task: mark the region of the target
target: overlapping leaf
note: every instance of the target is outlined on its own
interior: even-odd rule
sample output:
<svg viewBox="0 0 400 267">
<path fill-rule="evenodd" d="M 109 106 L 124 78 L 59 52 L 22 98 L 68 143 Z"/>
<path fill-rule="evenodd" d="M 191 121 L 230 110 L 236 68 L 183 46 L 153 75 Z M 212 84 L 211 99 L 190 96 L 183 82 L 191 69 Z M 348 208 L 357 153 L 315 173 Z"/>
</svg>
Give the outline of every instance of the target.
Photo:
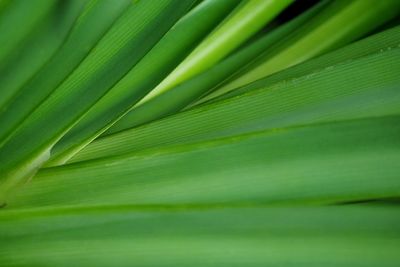
<svg viewBox="0 0 400 267">
<path fill-rule="evenodd" d="M 264 129 L 268 129 L 299 124 L 395 114 L 400 113 L 400 94 L 397 86 L 400 78 L 398 74 L 400 58 L 400 53 L 398 47 L 400 43 L 400 28 L 394 29 L 315 60 L 262 80 L 243 89 L 245 93 L 217 102 L 199 107 L 144 126 L 123 131 L 97 140 L 71 160 L 76 161 L 126 153 L 138 150 L 174 144 L 182 144 L 211 139 Z"/>
<path fill-rule="evenodd" d="M 94 139 L 114 122 L 130 109 L 133 104 L 139 100 L 162 80 L 187 54 L 200 39 L 238 3 L 234 0 L 227 0 L 225 1 L 204 1 L 185 16 L 155 45 L 137 65 L 91 108 L 72 130 L 65 136 L 60 141 L 52 150 L 52 162 L 64 162 L 88 143 Z M 188 31 L 193 31 L 189 35 Z M 176 40 L 181 40 L 177 44 Z M 168 51 L 167 55 L 164 51 Z"/>
<path fill-rule="evenodd" d="M 356 39 L 392 18 L 400 12 L 400 4 L 396 1 L 385 1 L 371 10 L 372 1 L 334 1 L 329 4 L 324 2 L 303 16 L 307 17 L 305 23 L 301 18 L 288 24 L 288 30 L 277 29 L 277 39 L 272 47 L 268 47 L 268 38 L 243 49 L 233 56 L 210 70 L 179 86 L 171 89 L 167 92 L 156 97 L 153 96 L 160 93 L 157 88 L 151 93 L 152 99 L 134 109 L 117 123 L 110 131 L 116 131 L 139 125 L 170 114 L 179 110 L 196 100 L 202 95 L 217 89 L 215 93 L 210 94 L 199 102 L 203 102 L 256 80 L 313 57 L 322 53 L 341 46 Z M 232 81 L 225 85 L 219 85 L 227 79 Z M 236 72 L 237 77 L 229 77 Z M 388 16 L 377 15 L 383 12 Z M 364 15 L 353 19 L 360 13 Z M 267 44 L 266 51 L 261 50 Z M 293 31 L 293 26 L 298 28 Z M 173 79 L 167 76 L 167 80 Z M 253 53 L 258 55 L 254 57 Z"/>
<path fill-rule="evenodd" d="M 49 158 L 51 148 L 94 104 L 146 54 L 179 17 L 183 15 L 194 2 L 191 1 L 162 0 L 164 1 L 146 1 L 132 2 L 129 9 L 118 20 L 80 65 L 24 122 L 20 124 L 12 136 L 2 147 L 0 151 L 0 159 L 2 163 L 0 170 L 3 174 L 0 195 L 31 175 L 45 161 Z"/>
</svg>

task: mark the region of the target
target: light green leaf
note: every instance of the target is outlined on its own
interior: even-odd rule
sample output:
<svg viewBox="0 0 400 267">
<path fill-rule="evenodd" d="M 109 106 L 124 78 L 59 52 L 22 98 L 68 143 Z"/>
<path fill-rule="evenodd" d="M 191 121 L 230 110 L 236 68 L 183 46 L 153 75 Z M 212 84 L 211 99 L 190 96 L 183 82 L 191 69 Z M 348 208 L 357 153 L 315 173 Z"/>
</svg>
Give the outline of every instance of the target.
<svg viewBox="0 0 400 267">
<path fill-rule="evenodd" d="M 357 39 L 386 22 L 392 19 L 400 13 L 400 2 L 396 0 L 377 1 L 373 0 L 335 0 L 323 11 L 312 19 L 306 24 L 289 36 L 276 48 L 266 52 L 257 62 L 242 72 L 238 74 L 236 79 L 223 86 L 213 93 L 200 102 L 206 101 L 220 95 L 233 90 L 257 80 L 326 52 L 330 51 Z"/>
<path fill-rule="evenodd" d="M 381 53 L 396 48 L 400 46 L 400 25 L 393 28 L 383 31 L 337 50 L 319 57 L 307 61 L 301 64 L 292 67 L 262 79 L 210 100 L 206 103 L 210 103 L 237 96 L 249 91 L 256 90 L 261 86 L 265 86 L 267 84 L 271 85 L 281 81 L 303 76 L 316 71 L 327 68 L 331 66 L 339 64 L 342 62 L 350 62 L 374 53 Z"/>
<path fill-rule="evenodd" d="M 229 17 L 207 38 L 165 79 L 138 104 L 140 104 L 168 90 L 212 66 L 238 47 L 266 24 L 274 18 L 294 0 L 247 0 L 235 10 L 231 16 Z"/>
</svg>

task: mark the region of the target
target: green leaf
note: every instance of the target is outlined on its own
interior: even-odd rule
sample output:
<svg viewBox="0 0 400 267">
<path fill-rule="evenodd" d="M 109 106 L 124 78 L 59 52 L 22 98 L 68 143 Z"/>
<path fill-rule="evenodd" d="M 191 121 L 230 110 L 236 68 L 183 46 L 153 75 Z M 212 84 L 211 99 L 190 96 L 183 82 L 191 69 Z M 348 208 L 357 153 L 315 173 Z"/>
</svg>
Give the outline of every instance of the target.
<svg viewBox="0 0 400 267">
<path fill-rule="evenodd" d="M 243 48 L 214 66 L 164 93 L 157 96 L 135 107 L 108 130 L 106 134 L 137 126 L 165 116 L 180 110 L 212 88 L 216 86 L 222 81 L 241 69 L 244 66 L 256 58 L 266 49 L 272 46 L 277 42 L 302 24 L 317 13 L 324 6 L 324 2 L 295 19 L 290 21 Z"/>
<path fill-rule="evenodd" d="M 210 34 L 178 67 L 140 102 L 140 104 L 168 90 L 212 66 L 238 47 L 266 24 L 276 17 L 279 13 L 289 5 L 294 0 L 269 0 L 267 1 L 253 0 L 242 1 L 242 3 L 233 14 L 229 17 Z"/>
<path fill-rule="evenodd" d="M 25 41 L 25 45 L 21 47 L 13 58 L 4 68 L 0 70 L 0 91 L 5 92 L 9 97 L 3 97 L 0 104 L 0 113 L 2 113 L 9 107 L 11 102 L 16 98 L 21 86 L 23 85 L 36 74 L 38 70 L 46 64 L 63 43 L 73 24 L 88 1 L 72 0 L 64 4 L 59 3 L 53 7 L 51 11 L 42 21 L 40 26 L 31 33 L 29 38 Z M 9 125 L 5 122 L 3 129 Z"/>
<path fill-rule="evenodd" d="M 6 70 L 8 64 L 13 62 L 21 53 L 20 49 L 27 45 L 32 37 L 36 35 L 36 31 L 40 31 L 42 27 L 48 27 L 48 25 L 43 24 L 42 21 L 47 19 L 49 15 L 56 5 L 56 0 L 40 0 L 34 1 L 14 0 L 5 5 L 2 15 L 0 18 L 0 42 L 1 46 L 0 53 L 0 70 L 1 78 L 4 79 L 3 75 Z M 0 108 L 6 103 L 13 94 L 15 90 L 7 88 L 1 88 L 0 93 Z"/>
<path fill-rule="evenodd" d="M 139 62 L 115 85 L 110 89 L 60 141 L 56 145 L 51 151 L 52 157 L 50 164 L 63 163 L 88 143 L 94 139 L 114 122 L 131 108 L 133 104 L 138 101 L 161 81 L 187 54 L 202 37 L 206 34 L 233 8 L 237 5 L 237 0 L 209 0 L 201 3 L 174 25 L 152 49 L 147 53 L 143 59 Z M 178 44 L 176 40 L 180 40 Z"/>
<path fill-rule="evenodd" d="M 0 19 L 0 30 L 2 33 L 0 36 L 0 43 L 2 44 L 2 48 L 0 51 L 0 69 L 3 68 L 9 57 L 18 52 L 17 48 L 25 41 L 29 34 L 32 31 L 41 24 L 41 20 L 46 17 L 46 16 L 56 4 L 56 0 L 45 0 L 31 1 L 27 2 L 23 0 L 16 0 L 8 3 L 4 6 L 4 10 Z"/>
<path fill-rule="evenodd" d="M 0 129 L 0 143 L 4 143 L 5 141 L 24 119 L 62 83 L 74 70 L 90 52 L 96 44 L 129 4 L 129 0 L 120 0 L 116 1 L 106 0 L 104 1 L 92 0 L 85 8 L 78 19 L 60 48 L 45 66 L 39 70 L 31 80 L 24 84 L 9 102 L 0 112 L 0 123 L 2 126 Z M 26 46 L 28 55 L 32 50 L 41 52 L 40 46 L 43 43 L 39 43 L 39 47 Z M 65 12 L 64 8 L 60 8 L 60 11 L 53 14 L 55 20 L 59 20 L 60 16 L 59 12 Z M 49 23 L 50 30 L 54 31 L 52 23 Z M 14 77 L 20 79 L 18 72 Z M 76 0 L 79 4 L 85 1 Z M 44 43 L 50 40 L 43 39 Z M 55 32 L 57 37 L 59 29 Z M 39 39 L 44 36 L 38 36 Z"/>
<path fill-rule="evenodd" d="M 400 193 L 400 180 L 398 179 L 400 154 L 400 116 L 374 118 L 269 130 L 212 141 L 193 144 L 151 149 L 116 157 L 83 162 L 41 170 L 33 181 L 18 192 L 14 200 L 9 202 L 11 206 L 29 207 L 31 206 L 74 205 L 171 204 L 270 203 L 330 203 L 390 197 L 397 197 Z"/>
<path fill-rule="evenodd" d="M 368 39 L 343 50 L 338 51 L 309 63 L 288 70 L 259 82 L 248 92 L 225 100 L 201 106 L 155 122 L 98 139 L 72 158 L 71 162 L 121 154 L 144 149 L 176 144 L 184 144 L 207 140 L 260 130 L 301 124 L 397 114 L 400 112 L 400 93 L 397 89 L 400 79 L 398 72 L 400 68 L 400 51 L 398 47 L 400 40 L 400 28 Z"/>
<path fill-rule="evenodd" d="M 396 0 L 392 0 L 376 2 L 375 0 L 337 0 L 330 3 L 332 4 L 291 35 L 278 46 L 275 50 L 267 51 L 253 66 L 249 66 L 246 70 L 239 74 L 237 78 L 223 86 L 202 101 L 205 101 L 245 85 L 291 66 L 295 65 L 313 57 L 332 50 L 357 39 L 398 15 L 400 12 L 400 2 Z"/>
<path fill-rule="evenodd" d="M 400 43 L 400 25 L 393 28 L 383 31 L 337 50 L 319 57 L 310 60 L 259 80 L 230 92 L 210 100 L 207 103 L 215 102 L 237 96 L 249 91 L 256 90 L 261 86 L 265 86 L 267 84 L 273 84 L 284 80 L 288 80 L 297 77 L 303 76 L 321 69 L 329 68 L 329 67 L 346 61 L 350 62 L 374 53 L 379 53 L 399 47 Z"/>
<path fill-rule="evenodd" d="M 356 1 L 334 1 L 330 3 L 322 2 L 318 5 L 298 18 L 291 21 L 286 25 L 280 27 L 274 32 L 268 34 L 258 42 L 241 49 L 235 54 L 206 71 L 156 97 L 152 97 L 149 101 L 137 106 L 112 127 L 108 133 L 112 133 L 137 126 L 166 116 L 175 113 L 190 104 L 195 105 L 207 101 L 231 90 L 225 90 L 226 86 L 236 83 L 236 77 L 246 79 L 248 75 L 253 75 L 251 79 L 240 85 L 248 83 L 325 52 L 341 46 L 358 38 L 391 18 L 399 12 L 398 1 L 392 2 L 388 1 L 378 8 L 370 9 L 371 2 L 355 0 Z M 351 18 L 355 13 L 359 13 L 361 9 L 369 9 L 358 21 Z M 376 16 L 383 10 L 390 10 L 387 16 Z M 263 74 L 254 78 L 253 69 Z M 198 98 L 210 92 L 211 94 L 195 102 Z M 351 55 L 347 55 L 347 59 L 351 59 Z M 371 15 L 374 19 L 370 19 Z M 228 85 L 224 85 L 228 81 Z"/>
<path fill-rule="evenodd" d="M 4 194 L 17 184 L 27 179 L 49 158 L 51 148 L 100 98 L 142 58 L 172 25 L 180 17 L 187 11 L 193 2 L 173 0 L 141 1 L 132 3 L 129 8 L 100 41 L 92 51 L 72 74 L 23 122 L 0 151 L 0 172 L 3 174 L 1 178 L 0 199 L 4 198 Z"/>
<path fill-rule="evenodd" d="M 397 0 L 376 1 L 370 0 L 298 1 L 289 9 L 274 19 L 293 0 L 68 0 L 0 0 L 0 56 L 0 266 L 28 267 L 57 266 L 308 266 L 395 267 L 400 261 L 400 178 L 400 27 L 398 18 L 381 25 L 398 14 L 400 4 Z M 246 85 L 214 98 L 196 101 L 211 91 L 234 84 L 239 81 Z M 334 50 L 372 31 L 377 34 L 340 49 Z M 124 115 L 124 119 L 104 136 L 97 138 Z M 155 122 L 147 122 L 179 111 L 183 111 Z"/>
<path fill-rule="evenodd" d="M 12 267 L 17 266 L 103 266 L 270 266 L 334 266 L 347 267 L 360 266 L 371 267 L 380 266 L 395 267 L 400 259 L 398 248 L 400 244 L 400 215 L 398 207 L 393 206 L 357 205 L 347 206 L 315 207 L 241 208 L 209 209 L 117 206 L 91 207 L 72 209 L 37 209 L 22 211 L 1 211 L 0 216 L 0 234 L 1 240 L 0 265 Z"/>
</svg>

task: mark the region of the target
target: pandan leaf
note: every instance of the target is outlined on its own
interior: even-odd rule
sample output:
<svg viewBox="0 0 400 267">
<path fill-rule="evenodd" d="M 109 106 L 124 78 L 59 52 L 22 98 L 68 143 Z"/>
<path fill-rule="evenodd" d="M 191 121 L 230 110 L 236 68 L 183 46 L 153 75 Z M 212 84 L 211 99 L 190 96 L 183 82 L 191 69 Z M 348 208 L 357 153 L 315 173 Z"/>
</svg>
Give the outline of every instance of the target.
<svg viewBox="0 0 400 267">
<path fill-rule="evenodd" d="M 22 267 L 63 266 L 286 266 L 396 267 L 399 263 L 400 229 L 399 203 L 400 199 L 400 50 L 399 1 L 349 0 L 296 1 L 283 0 L 0 0 L 0 266 Z"/>
</svg>

